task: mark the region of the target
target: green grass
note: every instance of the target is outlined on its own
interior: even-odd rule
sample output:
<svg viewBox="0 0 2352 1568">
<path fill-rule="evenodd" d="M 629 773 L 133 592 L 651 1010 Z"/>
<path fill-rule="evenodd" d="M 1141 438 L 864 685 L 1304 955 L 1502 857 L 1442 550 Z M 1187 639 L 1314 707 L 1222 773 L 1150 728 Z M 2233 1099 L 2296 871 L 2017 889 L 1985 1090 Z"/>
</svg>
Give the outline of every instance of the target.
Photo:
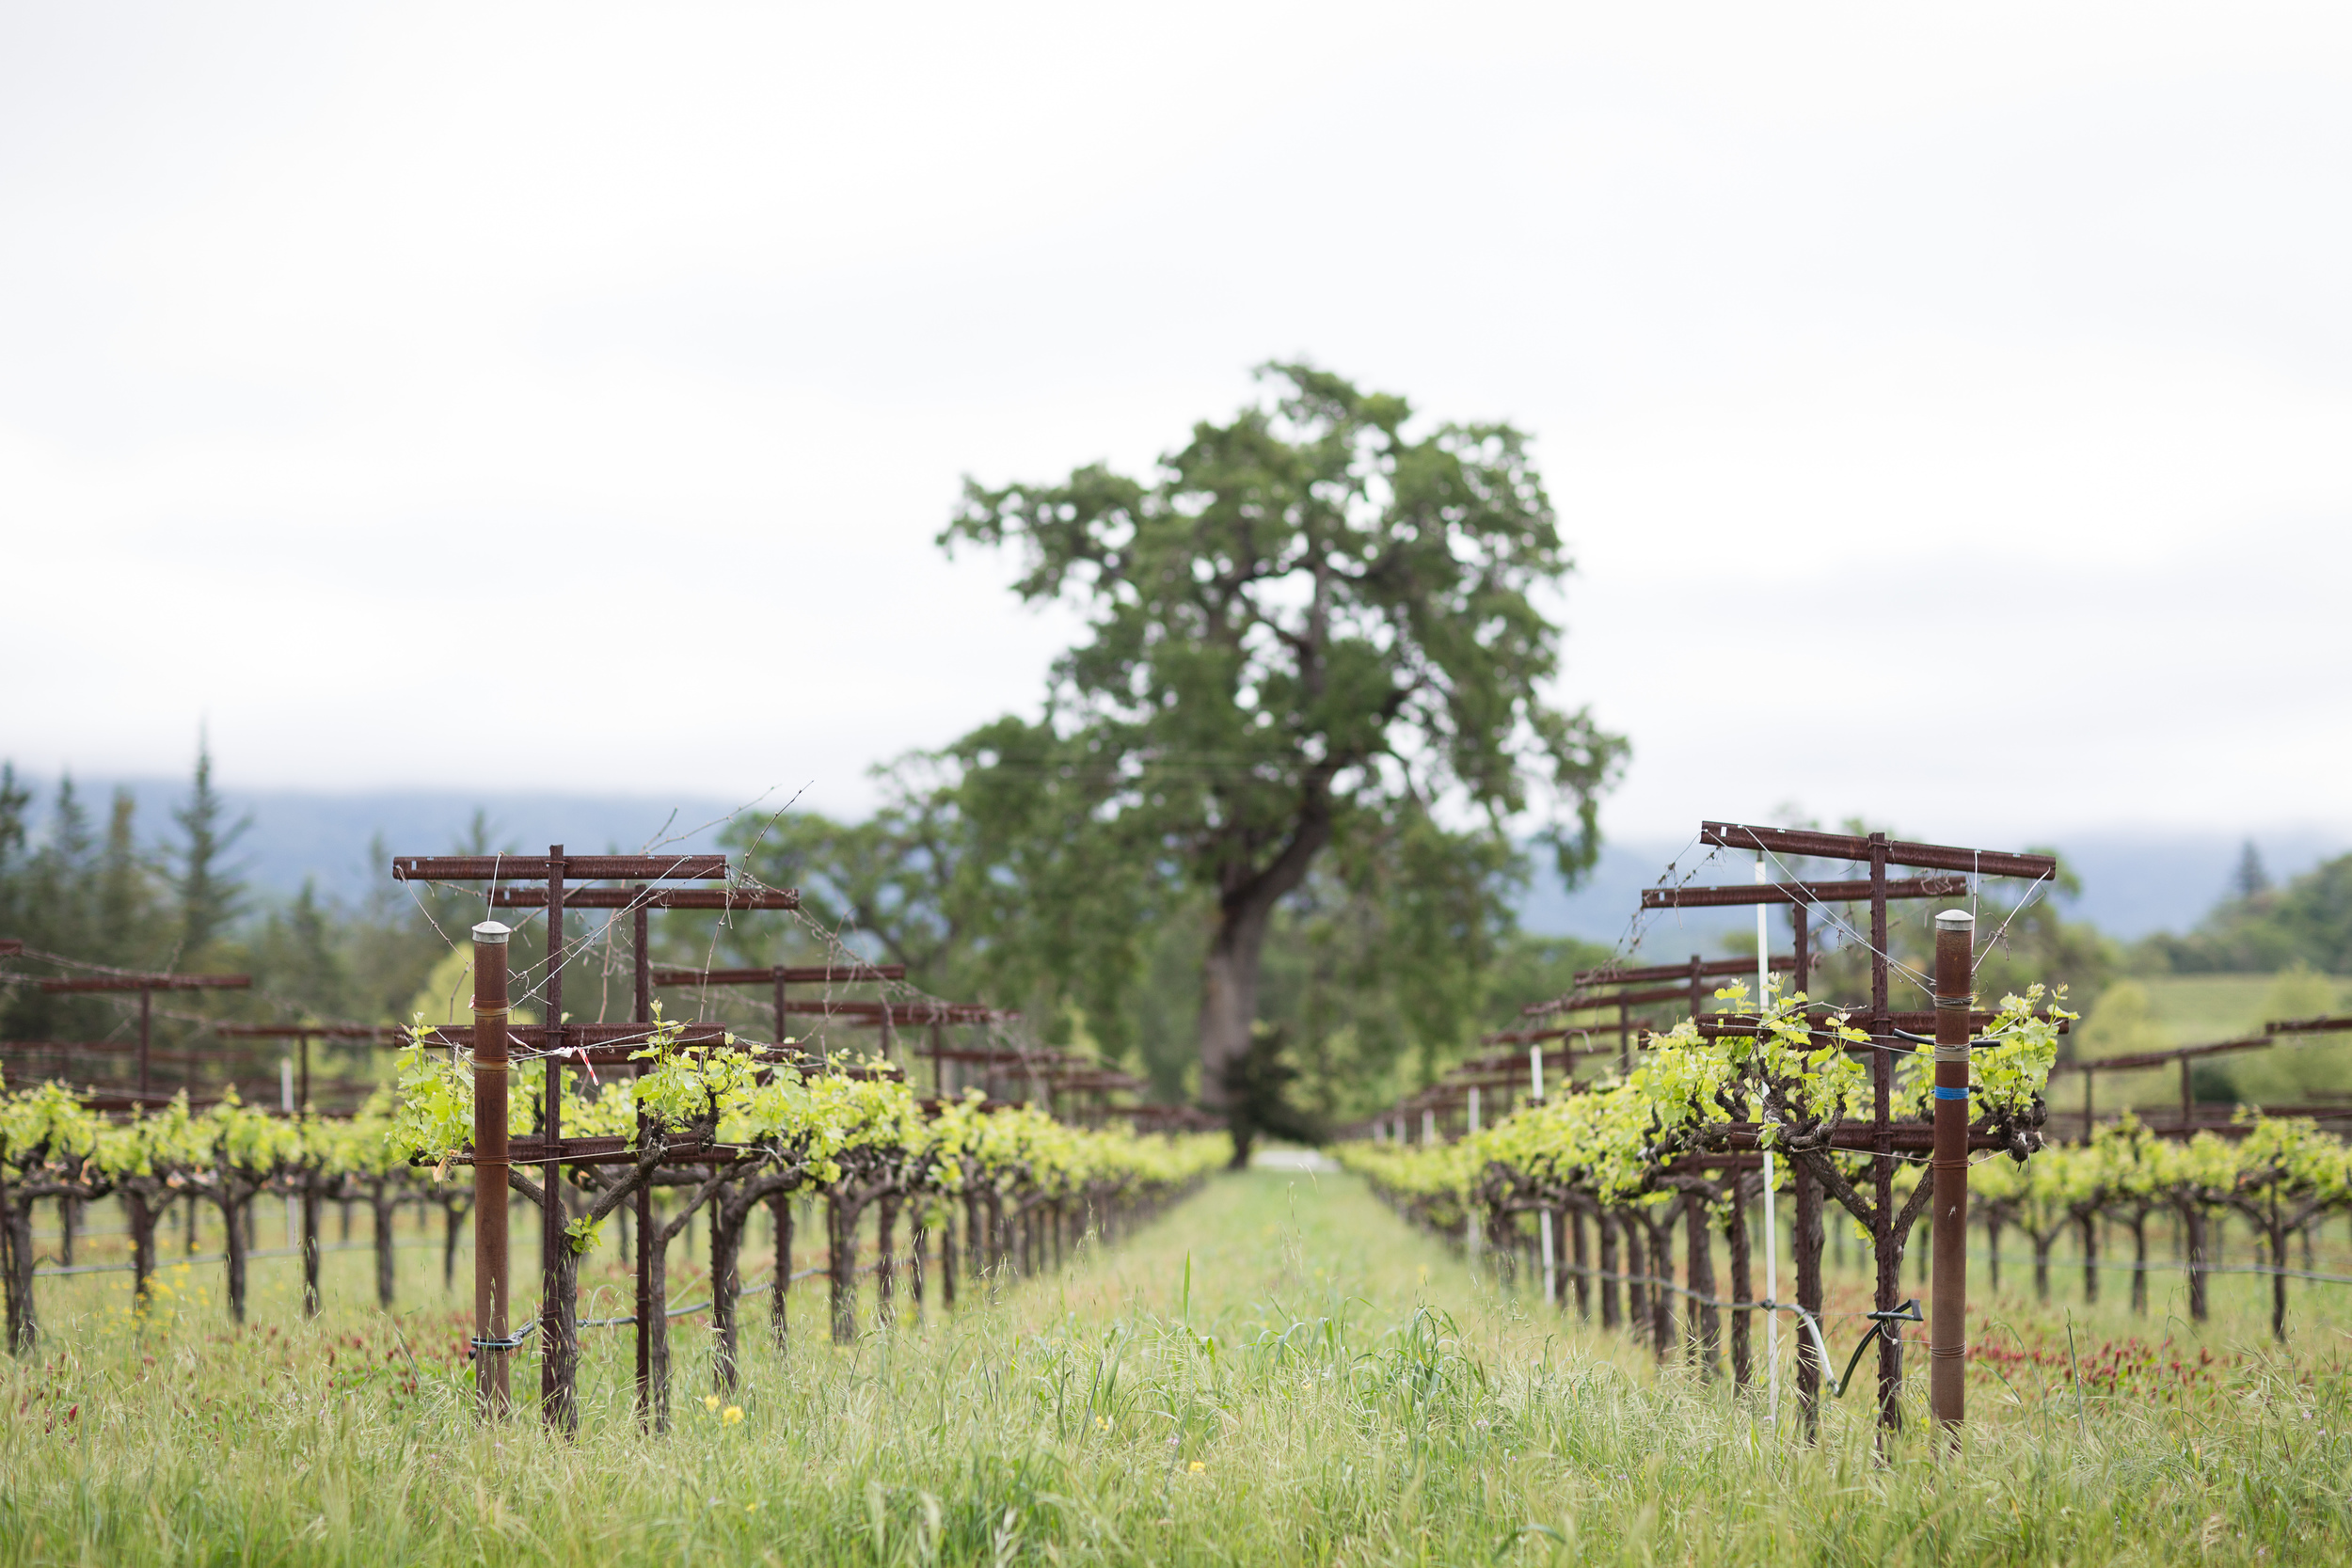
<svg viewBox="0 0 2352 1568">
<path fill-rule="evenodd" d="M 2191 974 L 2138 977 L 2137 982 L 2148 991 L 2156 1021 L 2170 1046 L 2183 1046 L 2235 1037 L 2259 1031 L 2268 1015 L 2266 1005 L 2280 989 L 2278 977 L 2266 974 Z M 2334 995 L 2333 1010 L 2352 1010 L 2352 982 L 2329 977 L 2314 977 Z"/>
<path fill-rule="evenodd" d="M 254 1327 L 233 1333 L 195 1298 L 142 1325 L 119 1313 L 102 1275 L 42 1283 L 53 1335 L 40 1361 L 6 1374 L 14 1418 L 0 1435 L 0 1562 L 200 1563 L 1547 1563 L 2340 1561 L 2351 1551 L 2352 1416 L 2328 1331 L 2314 1322 L 2297 1355 L 2270 1352 L 2236 1304 L 2207 1334 L 2219 1369 L 2150 1381 L 2102 1377 L 2087 1337 L 2122 1308 L 2042 1307 L 2017 1291 L 1986 1307 L 2044 1352 L 2074 1311 L 2078 1338 L 2068 1360 L 1979 1360 L 1965 1456 L 1946 1461 L 1917 1428 L 1878 1455 L 1862 1412 L 1833 1407 L 1818 1449 L 1764 1427 L 1754 1406 L 1468 1275 L 1458 1257 L 1398 1223 L 1352 1180 L 1258 1173 L 1223 1179 L 1126 1245 L 915 1330 L 870 1333 L 847 1351 L 812 1341 L 819 1297 L 798 1291 L 794 1353 L 754 1352 L 737 1423 L 702 1405 L 697 1330 L 678 1331 L 685 1396 L 674 1435 L 641 1436 L 627 1412 L 623 1334 L 592 1338 L 580 1441 L 550 1441 L 529 1418 L 486 1430 L 473 1421 L 450 1341 L 462 1331 L 429 1249 L 405 1252 L 402 1314 L 338 1305 L 315 1326 L 294 1323 L 285 1265 L 258 1264 Z M 365 1253 L 333 1259 L 336 1300 L 364 1279 Z"/>
<path fill-rule="evenodd" d="M 2073 1048 L 2093 1058 L 2260 1036 L 2266 1020 L 2352 1011 L 2352 982 L 2303 970 L 2275 974 L 2206 974 L 2126 977 L 2098 999 L 2075 999 L 2085 1014 Z M 2201 1101 L 2288 1105 L 2335 1096 L 2352 1080 L 2352 1036 L 2290 1037 L 2276 1047 L 2221 1055 L 2197 1065 Z M 2095 1106 L 2105 1116 L 2127 1108 L 2165 1119 L 2178 1115 L 2181 1083 L 2176 1066 L 2100 1074 Z M 2144 1023 L 2106 1034 L 2101 1005 L 2126 992 L 2145 997 Z M 2083 1079 L 2062 1072 L 2052 1084 L 2051 1104 L 2064 1118 L 2078 1116 L 2083 1104 Z M 2071 1136 L 2079 1131 L 2078 1120 L 2061 1123 Z"/>
</svg>

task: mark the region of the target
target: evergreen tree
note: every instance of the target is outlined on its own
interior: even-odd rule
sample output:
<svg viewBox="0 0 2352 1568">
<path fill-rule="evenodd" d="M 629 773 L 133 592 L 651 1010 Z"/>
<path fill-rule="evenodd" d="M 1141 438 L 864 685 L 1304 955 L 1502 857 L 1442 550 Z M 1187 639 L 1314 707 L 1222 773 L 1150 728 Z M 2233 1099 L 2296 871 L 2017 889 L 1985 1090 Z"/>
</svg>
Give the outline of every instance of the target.
<svg viewBox="0 0 2352 1568">
<path fill-rule="evenodd" d="M 97 872 L 97 939 L 94 957 L 116 967 L 140 969 L 158 960 L 157 890 L 152 867 L 137 847 L 135 834 L 135 800 L 129 790 L 118 787 L 111 801 L 107 832 Z"/>
<path fill-rule="evenodd" d="M 34 800 L 32 792 L 19 784 L 11 764 L 0 765 L 0 879 L 5 879 L 10 870 L 13 859 L 24 849 L 27 841 L 26 815 Z"/>
<path fill-rule="evenodd" d="M 228 807 L 214 787 L 208 740 L 201 738 L 189 803 L 173 814 L 186 839 L 173 853 L 180 869 L 172 880 L 181 911 L 181 953 L 183 958 L 200 952 L 224 934 L 243 909 L 245 886 L 225 863 L 226 856 L 252 825 L 249 817 L 227 824 Z"/>
<path fill-rule="evenodd" d="M 2249 900 L 2273 887 L 2272 881 L 2254 841 L 2249 839 L 2244 843 L 2238 863 L 2233 877 L 2233 890 L 2236 897 L 2242 900 Z"/>
</svg>

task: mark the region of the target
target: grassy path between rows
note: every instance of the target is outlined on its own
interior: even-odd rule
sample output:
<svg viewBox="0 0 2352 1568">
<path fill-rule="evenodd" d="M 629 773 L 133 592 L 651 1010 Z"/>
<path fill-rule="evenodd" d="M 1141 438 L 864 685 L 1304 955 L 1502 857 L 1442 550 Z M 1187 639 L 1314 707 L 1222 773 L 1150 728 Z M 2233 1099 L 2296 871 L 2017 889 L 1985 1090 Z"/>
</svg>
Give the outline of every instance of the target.
<svg viewBox="0 0 2352 1568">
<path fill-rule="evenodd" d="M 641 1436 L 622 1403 L 624 1337 L 592 1339 L 582 1438 L 550 1442 L 528 1418 L 486 1432 L 470 1419 L 461 1366 L 408 1356 L 381 1315 L 342 1309 L 313 1326 L 138 1328 L 97 1313 L 63 1324 L 41 1361 L 6 1374 L 11 1419 L 0 1435 L 0 1563 L 1543 1563 L 2341 1561 L 2352 1556 L 2352 1414 L 2338 1378 L 2255 1366 L 2191 1409 L 2109 1397 L 2015 1400 L 1949 1465 L 1915 1433 L 1875 1457 L 1869 1430 L 1836 1411 L 1818 1449 L 1800 1448 L 1723 1390 L 1656 1374 L 1635 1352 L 1473 1283 L 1454 1255 L 1401 1225 L 1351 1179 L 1258 1172 L 1221 1179 L 1129 1242 L 964 1310 L 835 1349 L 801 1333 L 788 1358 L 756 1351 L 736 1406 L 704 1404 L 701 1346 L 682 1336 L 678 1431 Z"/>
</svg>

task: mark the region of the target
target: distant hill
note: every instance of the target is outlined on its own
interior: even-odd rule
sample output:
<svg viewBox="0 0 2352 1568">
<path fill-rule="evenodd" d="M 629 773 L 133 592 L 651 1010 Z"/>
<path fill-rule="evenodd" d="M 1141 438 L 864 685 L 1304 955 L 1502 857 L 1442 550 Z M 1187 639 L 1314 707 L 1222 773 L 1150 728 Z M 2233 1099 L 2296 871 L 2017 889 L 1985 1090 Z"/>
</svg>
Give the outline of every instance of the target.
<svg viewBox="0 0 2352 1568">
<path fill-rule="evenodd" d="M 665 847 L 713 848 L 719 821 L 741 802 L 694 797 L 596 796 L 532 792 L 470 794 L 420 791 L 389 791 L 347 794 L 230 789 L 222 791 L 233 815 L 254 822 L 232 855 L 242 876 L 262 895 L 294 895 L 307 879 L 314 879 L 322 895 L 351 902 L 383 880 L 386 867 L 369 863 L 370 843 L 379 836 L 391 854 L 445 853 L 465 843 L 477 810 L 486 814 L 492 847 L 541 853 L 553 842 L 582 852 L 634 851 L 660 836 Z M 154 842 L 173 832 L 170 812 L 188 793 L 184 780 L 75 780 L 101 824 L 106 800 L 118 784 L 135 793 L 142 841 Z M 41 781 L 40 812 L 45 812 L 54 792 L 55 781 Z"/>
<path fill-rule="evenodd" d="M 225 789 L 232 809 L 255 823 L 236 851 L 243 874 L 260 893 L 292 895 L 309 877 L 328 895 L 351 901 L 380 881 L 384 868 L 367 863 L 370 841 L 380 834 L 389 853 L 446 852 L 465 840 L 477 809 L 487 813 L 492 844 L 530 853 L 557 841 L 583 850 L 636 849 L 659 835 L 684 847 L 710 847 L 727 813 L 743 803 L 709 797 L 391 790 L 353 793 Z M 2083 880 L 2083 893 L 2067 913 L 2124 941 L 2194 928 L 2233 895 L 2232 878 L 2247 837 L 2241 833 L 2116 833 L 2061 835 L 2057 846 Z M 1645 888 L 1677 856 L 1704 855 L 1685 841 L 1632 840 L 1605 844 L 1597 867 L 1584 885 L 1570 893 L 1550 873 L 1539 870 L 1520 906 L 1523 923 L 1537 935 L 1573 936 L 1613 946 L 1624 935 Z M 1752 911 L 1664 911 L 1646 925 L 1642 950 L 1671 959 L 1694 952 L 1713 954 L 1725 933 L 1753 929 Z M 185 797 L 186 781 L 84 779 L 76 782 L 102 824 L 104 800 L 119 782 L 135 794 L 142 840 L 155 842 L 171 832 L 170 809 Z M 2281 884 L 2352 847 L 2344 834 L 2285 831 L 2252 835 L 2271 877 Z M 1706 881 L 1746 880 L 1751 861 L 1727 856 L 1701 877 Z M 55 779 L 33 779 L 40 799 L 36 822 L 54 794 Z"/>
<path fill-rule="evenodd" d="M 2162 931 L 2189 931 L 2233 895 L 2232 879 L 2248 835 L 2114 833 L 2058 836 L 2055 845 L 2083 883 L 2081 895 L 2066 909 L 2069 919 L 2090 921 L 2109 935 L 2130 942 Z M 1563 889 L 1554 875 L 1539 874 L 1521 907 L 1529 929 L 1547 935 L 1572 935 L 1613 945 L 1624 934 L 1645 887 L 1652 886 L 1669 861 L 1705 855 L 1703 848 L 1660 840 L 1608 844 L 1589 882 L 1571 893 Z M 1753 930 L 1753 910 L 1666 911 L 1654 915 L 1644 932 L 1643 951 L 1666 962 L 1692 952 L 1711 953 L 1724 933 Z M 2311 832 L 2280 832 L 2251 835 L 2272 878 L 2283 883 L 2352 847 L 2344 835 Z M 1703 882 L 1747 880 L 1752 874 L 1752 857 L 1725 857 L 1700 876 Z"/>
<path fill-rule="evenodd" d="M 2256 886 L 2217 905 L 2194 929 L 2177 937 L 2169 931 L 2147 939 L 2140 949 L 2144 968 L 2180 972 L 2235 973 L 2266 972 L 2296 966 L 2336 974 L 2352 974 L 2352 855 L 2343 855 L 2287 879 L 2282 885 Z"/>
</svg>

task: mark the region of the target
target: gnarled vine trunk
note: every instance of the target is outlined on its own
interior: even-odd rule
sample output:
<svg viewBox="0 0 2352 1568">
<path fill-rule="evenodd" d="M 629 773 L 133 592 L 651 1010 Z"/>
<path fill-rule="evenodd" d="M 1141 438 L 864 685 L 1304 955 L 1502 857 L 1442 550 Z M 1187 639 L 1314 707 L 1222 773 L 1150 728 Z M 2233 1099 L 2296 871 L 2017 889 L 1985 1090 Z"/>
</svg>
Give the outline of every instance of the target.
<svg viewBox="0 0 2352 1568">
<path fill-rule="evenodd" d="M 1755 1300 L 1747 1214 L 1748 1187 L 1745 1180 L 1735 1173 L 1730 1181 L 1732 1199 L 1724 1220 L 1731 1276 L 1730 1294 L 1736 1303 Z M 1753 1310 L 1743 1307 L 1734 1308 L 1731 1331 L 1731 1361 L 1735 1388 L 1745 1389 L 1753 1376 Z"/>
<path fill-rule="evenodd" d="M 1650 1271 L 1654 1282 L 1649 1291 L 1654 1358 L 1662 1363 L 1670 1358 L 1677 1337 L 1672 1287 L 1675 1282 L 1671 1245 L 1675 1211 L 1672 1205 L 1662 1205 L 1653 1212 L 1663 1214 L 1663 1220 L 1653 1220 L 1648 1211 L 1636 1215 L 1647 1232 Z"/>
<path fill-rule="evenodd" d="M 2130 1294 L 2132 1309 L 2136 1315 L 2146 1316 L 2148 1308 L 2147 1264 L 2147 1209 L 2136 1208 L 2129 1220 L 2134 1244 L 2135 1268 L 2132 1275 Z"/>
<path fill-rule="evenodd" d="M 739 1378 L 739 1260 L 741 1244 L 753 1206 L 727 1203 L 723 1195 L 712 1207 L 709 1245 L 711 1305 L 713 1323 L 713 1383 L 721 1393 L 734 1392 Z"/>
<path fill-rule="evenodd" d="M 894 1320 L 896 1288 L 895 1266 L 895 1247 L 898 1200 L 895 1196 L 885 1195 L 879 1200 L 877 1211 L 878 1260 L 876 1266 L 878 1320 L 886 1326 Z"/>
<path fill-rule="evenodd" d="M 121 1189 L 132 1243 L 135 1300 L 135 1307 L 144 1308 L 150 1301 L 157 1269 L 156 1231 L 168 1198 L 151 1177 L 139 1177 L 122 1182 Z"/>
<path fill-rule="evenodd" d="M 5 1287 L 8 1342 L 11 1354 L 21 1358 L 31 1354 L 38 1345 L 40 1328 L 34 1294 L 34 1259 L 32 1224 L 32 1199 L 22 1190 L 0 1185 L 0 1285 Z"/>
<path fill-rule="evenodd" d="M 1792 1180 L 1792 1243 L 1797 1305 L 1810 1315 L 1817 1331 L 1824 1297 L 1822 1260 L 1826 1236 L 1823 1186 L 1806 1160 L 1796 1160 Z M 1828 1372 L 1821 1343 L 1800 1326 L 1798 1394 L 1802 1419 L 1808 1441 L 1817 1436 L 1820 1396 Z"/>
<path fill-rule="evenodd" d="M 1566 1273 L 1574 1297 L 1579 1321 L 1589 1323 L 1591 1319 L 1590 1265 L 1586 1214 L 1582 1207 L 1571 1207 L 1565 1212 L 1571 1267 Z"/>
<path fill-rule="evenodd" d="M 2193 1201 L 2183 1201 L 2176 1206 L 2182 1220 L 2185 1245 L 2186 1279 L 2190 1316 L 2193 1322 L 2204 1322 L 2208 1314 L 2208 1275 L 2205 1265 L 2207 1232 L 2205 1217 L 2201 1206 Z"/>
<path fill-rule="evenodd" d="M 855 1340 L 855 1229 L 858 1212 L 835 1194 L 827 1196 L 831 1333 L 834 1343 L 847 1345 Z"/>
<path fill-rule="evenodd" d="M 1686 1194 L 1682 1203 L 1686 1243 L 1686 1281 L 1694 1297 L 1690 1303 L 1691 1335 L 1689 1356 L 1704 1380 L 1711 1381 L 1720 1372 L 1721 1314 L 1717 1307 L 1712 1253 L 1712 1228 L 1708 1222 L 1708 1200 L 1696 1194 Z"/>
<path fill-rule="evenodd" d="M 246 1320 L 247 1283 L 247 1229 L 242 1222 L 254 1193 L 246 1183 L 224 1178 L 216 1190 L 215 1202 L 223 1216 L 226 1291 L 231 1320 L 241 1325 Z"/>
<path fill-rule="evenodd" d="M 1615 1330 L 1621 1326 L 1620 1289 L 1623 1282 L 1615 1276 L 1621 1272 L 1631 1272 L 1629 1268 L 1621 1271 L 1619 1265 L 1618 1225 L 1614 1217 L 1604 1211 L 1597 1218 L 1600 1319 L 1603 1329 Z"/>
<path fill-rule="evenodd" d="M 788 1294 L 792 1275 L 793 1219 L 789 1193 L 777 1193 L 770 1201 L 774 1239 L 774 1281 L 771 1304 L 771 1329 L 772 1343 L 780 1355 L 787 1351 L 788 1343 Z"/>
</svg>

